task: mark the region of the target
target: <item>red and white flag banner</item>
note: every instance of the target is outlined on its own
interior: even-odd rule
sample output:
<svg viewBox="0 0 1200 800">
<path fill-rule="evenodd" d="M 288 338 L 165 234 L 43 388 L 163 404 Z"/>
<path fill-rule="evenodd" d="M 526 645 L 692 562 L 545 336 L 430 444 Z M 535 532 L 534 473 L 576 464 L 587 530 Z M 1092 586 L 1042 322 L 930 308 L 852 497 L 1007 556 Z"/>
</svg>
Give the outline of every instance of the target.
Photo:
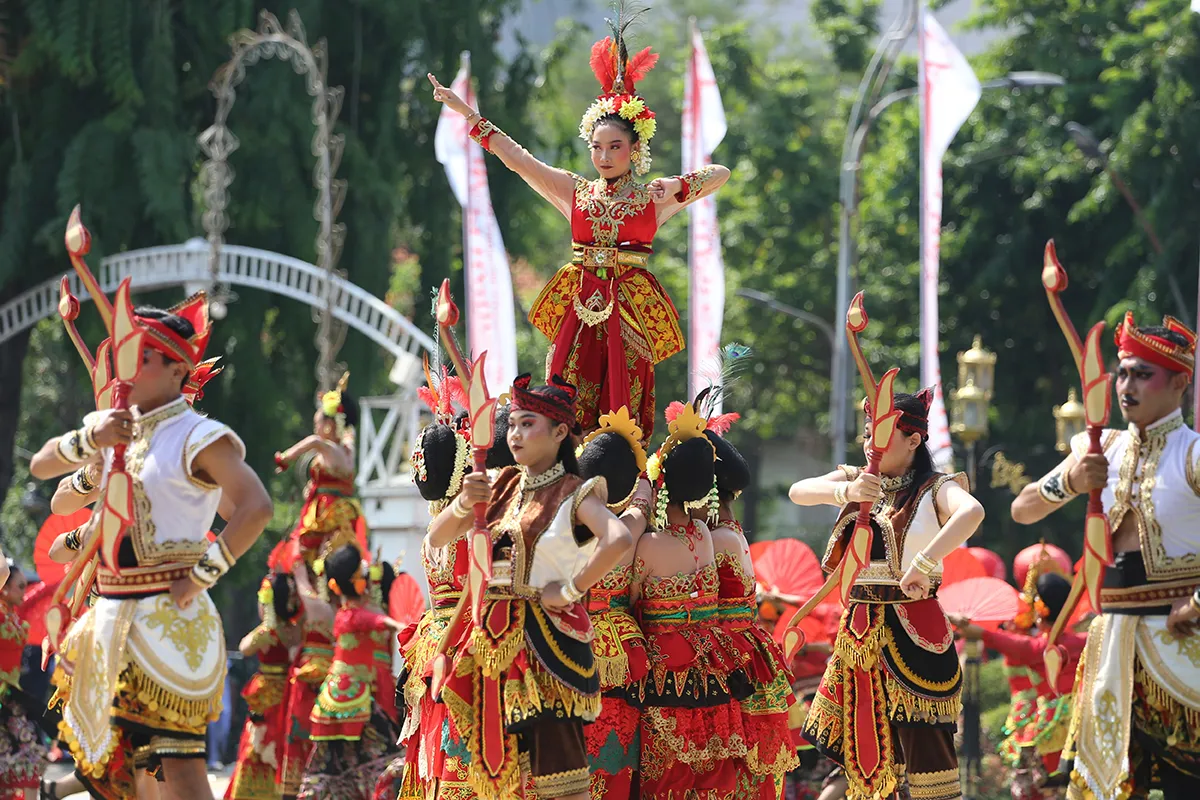
<svg viewBox="0 0 1200 800">
<path fill-rule="evenodd" d="M 689 329 L 688 342 L 689 364 L 689 399 L 716 379 L 714 364 L 718 365 L 725 297 L 725 280 L 715 198 L 710 195 L 689 206 Z M 682 128 L 682 170 L 686 173 L 711 164 L 711 154 L 726 135 L 727 126 L 719 89 L 699 30 L 692 25 L 692 51 L 685 79 Z"/>
<path fill-rule="evenodd" d="M 919 47 L 919 80 L 921 104 L 921 237 L 920 252 L 921 274 L 920 289 L 921 373 L 923 385 L 935 387 L 935 395 L 929 418 L 929 446 L 936 466 L 946 466 L 952 459 L 952 448 L 940 373 L 938 295 L 940 235 L 942 211 L 942 159 L 950 143 L 981 97 L 981 85 L 967 61 L 932 14 L 922 8 Z"/>
<path fill-rule="evenodd" d="M 445 167 L 448 181 L 463 210 L 467 345 L 473 358 L 487 350 L 486 378 L 492 394 L 505 391 L 517 374 L 516 336 L 512 280 L 506 251 L 490 198 L 484 150 L 469 139 L 469 130 L 465 118 L 443 106 L 434 138 L 436 159 Z M 470 106 L 478 107 L 470 80 L 470 55 L 464 51 L 461 66 L 450 88 Z"/>
</svg>

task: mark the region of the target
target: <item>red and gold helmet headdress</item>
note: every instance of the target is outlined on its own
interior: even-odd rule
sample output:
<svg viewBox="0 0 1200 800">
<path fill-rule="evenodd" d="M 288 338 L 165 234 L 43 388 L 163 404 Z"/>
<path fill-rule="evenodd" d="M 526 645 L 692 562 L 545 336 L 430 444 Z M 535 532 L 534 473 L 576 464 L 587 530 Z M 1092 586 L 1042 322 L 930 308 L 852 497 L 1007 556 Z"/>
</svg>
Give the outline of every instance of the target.
<svg viewBox="0 0 1200 800">
<path fill-rule="evenodd" d="M 206 292 L 200 291 L 179 304 L 166 310 L 168 314 L 183 318 L 193 327 L 194 333 L 191 337 L 184 338 L 167 326 L 161 320 L 134 314 L 138 324 L 146 330 L 144 345 L 158 351 L 172 360 L 184 363 L 190 371 L 196 370 L 201 363 L 212 332 L 208 309 L 208 300 Z"/>
<path fill-rule="evenodd" d="M 607 20 L 613 35 L 593 44 L 589 65 L 601 86 L 602 92 L 584 114 L 580 124 L 580 138 L 590 143 L 597 123 L 606 116 L 615 115 L 631 123 L 641 146 L 632 155 L 633 170 L 638 175 L 644 175 L 649 171 L 651 163 L 650 143 L 656 132 L 656 119 L 645 100 L 635 93 L 635 84 L 646 76 L 658 61 L 659 56 L 647 47 L 632 57 L 629 56 L 625 38 L 627 29 L 646 9 L 631 12 L 624 2 L 618 2 L 618 21 Z"/>
<path fill-rule="evenodd" d="M 1186 341 L 1188 345 L 1182 346 L 1165 338 L 1145 333 L 1137 327 L 1132 311 L 1127 311 L 1122 323 L 1118 328 L 1115 337 L 1120 358 L 1136 357 L 1172 371 L 1185 373 L 1190 377 L 1194 372 L 1197 334 L 1173 317 L 1165 315 L 1162 325 L 1166 330 L 1181 335 Z"/>
</svg>

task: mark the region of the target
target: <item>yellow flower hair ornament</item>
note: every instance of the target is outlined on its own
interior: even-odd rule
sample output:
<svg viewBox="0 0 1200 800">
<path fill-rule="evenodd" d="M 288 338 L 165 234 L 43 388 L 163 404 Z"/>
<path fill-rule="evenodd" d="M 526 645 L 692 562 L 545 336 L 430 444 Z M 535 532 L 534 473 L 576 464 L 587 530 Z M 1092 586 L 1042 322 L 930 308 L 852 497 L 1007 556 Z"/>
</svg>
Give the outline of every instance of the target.
<svg viewBox="0 0 1200 800">
<path fill-rule="evenodd" d="M 655 525 L 660 528 L 666 523 L 666 511 L 670 501 L 668 491 L 665 483 L 667 458 L 672 450 L 681 443 L 696 438 L 702 438 L 713 448 L 714 458 L 716 451 L 705 435 L 708 420 L 697 413 L 693 403 L 688 403 L 681 408 L 674 418 L 669 422 L 667 438 L 652 458 L 655 462 L 657 477 L 650 476 L 650 463 L 647 461 L 647 474 L 655 485 L 656 495 L 654 519 Z M 713 512 L 713 501 L 716 496 L 715 475 L 713 486 L 703 500 L 685 504 L 685 510 L 695 507 L 709 506 L 711 516 Z"/>
</svg>

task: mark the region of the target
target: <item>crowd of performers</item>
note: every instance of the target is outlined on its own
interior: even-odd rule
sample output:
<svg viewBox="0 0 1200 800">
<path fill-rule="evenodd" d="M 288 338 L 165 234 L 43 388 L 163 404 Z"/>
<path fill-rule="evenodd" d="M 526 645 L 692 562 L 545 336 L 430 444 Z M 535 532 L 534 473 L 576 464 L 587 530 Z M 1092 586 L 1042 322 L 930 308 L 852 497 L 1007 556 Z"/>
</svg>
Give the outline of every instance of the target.
<svg viewBox="0 0 1200 800">
<path fill-rule="evenodd" d="M 984 514 L 962 475 L 938 472 L 926 447 L 932 391 L 892 393 L 892 372 L 877 384 L 857 351 L 868 395 L 864 461 L 792 485 L 791 501 L 838 511 L 822 564 L 846 601 L 831 647 L 803 643 L 795 660 L 759 625 L 763 599 L 734 502 L 752 479 L 745 461 L 725 436 L 735 416 L 717 414 L 722 384 L 666 409 L 666 440 L 647 453 L 656 420 L 654 365 L 684 348 L 676 310 L 647 267 L 657 227 L 729 178 L 724 166 L 644 183 L 655 116 L 633 88 L 657 60 L 649 50 L 628 55 L 624 16 L 591 55 L 603 91 L 580 122 L 599 177 L 593 181 L 541 163 L 430 75 L 434 99 L 466 117 L 473 137 L 569 219 L 575 251 L 532 306 L 530 321 L 551 340 L 544 385 L 518 376 L 494 415 L 472 416 L 462 374 L 430 373 L 426 397 L 434 416 L 412 448 L 411 471 L 432 518 L 420 552 L 431 603 L 419 620 L 403 625 L 386 614 L 394 570 L 371 556 L 362 508 L 354 497 L 353 406 L 343 382 L 320 397 L 312 435 L 275 457 L 280 470 L 304 463 L 309 477 L 298 525 L 272 552 L 257 598 L 262 622 L 239 645 L 259 666 L 243 693 L 249 711 L 227 795 L 231 800 L 590 798 L 743 800 L 781 798 L 789 772 L 804 771 L 826 797 L 952 800 L 962 794 L 955 743 L 963 679 L 955 638 L 980 639 L 1009 663 L 1015 700 L 1004 747 L 1020 800 L 1066 785 L 1071 798 L 1121 800 L 1161 788 L 1167 800 L 1183 797 L 1200 782 L 1200 454 L 1179 409 L 1194 369 L 1196 335 L 1174 320 L 1143 330 L 1129 316 L 1118 331 L 1116 389 L 1127 427 L 1073 440 L 1070 456 L 1013 501 L 1013 519 L 1031 525 L 1088 491 L 1100 491 L 1115 554 L 1090 628 L 1050 640 L 1050 624 L 1074 604 L 1069 565 L 1038 557 L 1020 577 L 1028 610 L 999 631 L 946 615 L 937 599 L 943 561 L 978 529 Z M 272 504 L 233 430 L 191 408 L 217 370 L 203 357 L 212 331 L 203 294 L 169 310 L 133 307 L 125 284 L 114 301 L 94 295 L 113 337 L 95 359 L 97 413 L 44 445 L 30 463 L 35 478 L 62 478 L 52 506 L 59 514 L 94 505 L 90 523 L 56 540 L 50 556 L 69 565 L 75 592 L 46 615 L 56 659 L 50 709 L 40 709 L 19 690 L 21 570 L 0 562 L 0 797 L 60 797 L 83 788 L 96 798 L 211 798 L 205 770 L 206 728 L 220 711 L 226 668 L 223 624 L 207 592 L 255 542 L 272 515 Z M 39 721 L 68 744 L 76 776 L 39 786 Z M 494 429 L 485 469 L 473 469 L 471 418 Z M 490 548 L 490 578 L 472 586 L 472 540 Z M 393 649 L 398 645 L 404 671 L 393 675 Z M 217 514 L 226 522 L 215 539 L 208 532 Z"/>
</svg>

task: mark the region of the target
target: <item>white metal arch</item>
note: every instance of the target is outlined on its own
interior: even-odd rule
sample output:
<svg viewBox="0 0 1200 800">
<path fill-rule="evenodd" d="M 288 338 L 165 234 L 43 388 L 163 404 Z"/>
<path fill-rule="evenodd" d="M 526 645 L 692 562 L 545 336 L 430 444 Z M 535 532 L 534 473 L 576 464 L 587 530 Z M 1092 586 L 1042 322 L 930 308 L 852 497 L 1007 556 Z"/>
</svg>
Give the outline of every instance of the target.
<svg viewBox="0 0 1200 800">
<path fill-rule="evenodd" d="M 406 318 L 378 298 L 345 279 L 302 260 L 255 248 L 225 245 L 220 250 L 218 281 L 263 290 L 321 308 L 327 303 L 326 282 L 330 283 L 334 317 L 365 335 L 406 364 L 419 363 L 422 353 L 435 349 L 433 340 Z M 111 294 L 125 277 L 132 277 L 135 290 L 146 290 L 184 284 L 207 285 L 211 278 L 209 245 L 203 239 L 193 239 L 183 244 L 130 251 L 104 259 L 95 273 L 103 291 Z M 0 343 L 57 312 L 61 274 L 25 292 L 0 307 Z M 73 293 L 83 301 L 90 300 L 74 272 L 63 273 L 70 279 Z M 407 369 L 403 384 L 414 386 L 421 374 L 419 369 Z"/>
</svg>

